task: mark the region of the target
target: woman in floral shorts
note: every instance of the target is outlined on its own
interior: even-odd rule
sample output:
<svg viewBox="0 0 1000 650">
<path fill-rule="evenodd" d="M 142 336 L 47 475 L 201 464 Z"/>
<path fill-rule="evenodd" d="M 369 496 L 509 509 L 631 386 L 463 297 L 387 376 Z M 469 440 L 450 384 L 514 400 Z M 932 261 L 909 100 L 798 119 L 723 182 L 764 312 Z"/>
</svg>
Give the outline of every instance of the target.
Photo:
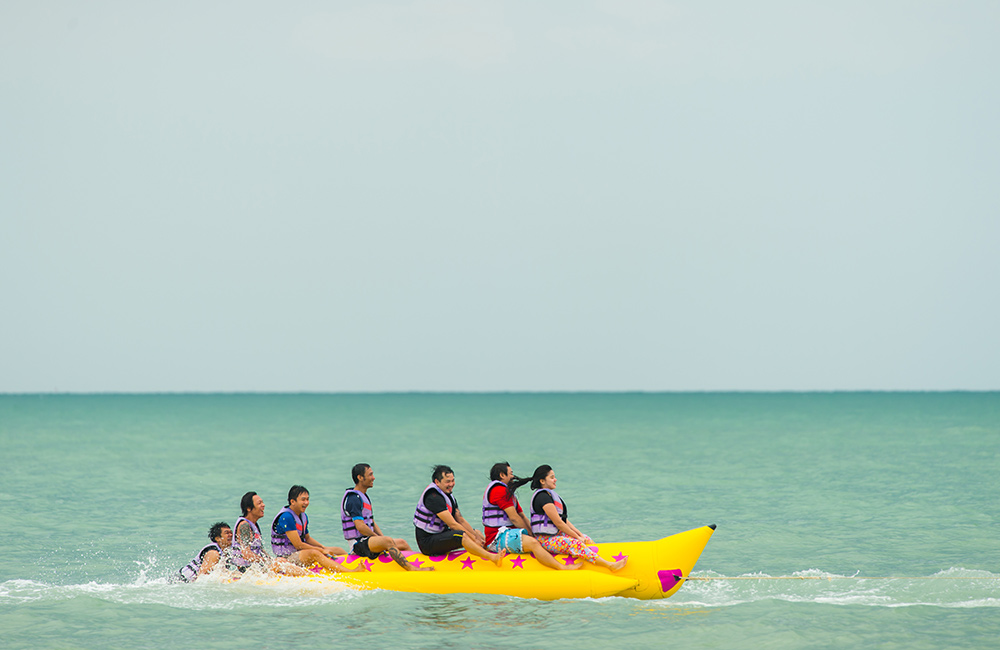
<svg viewBox="0 0 1000 650">
<path fill-rule="evenodd" d="M 531 515 L 530 520 L 532 532 L 540 544 L 552 554 L 564 554 L 579 558 L 615 572 L 625 566 L 628 558 L 613 562 L 600 557 L 594 548 L 589 547 L 594 543 L 592 539 L 579 531 L 568 519 L 568 507 L 555 490 L 556 480 L 553 469 L 548 465 L 541 465 L 533 473 L 531 486 L 534 491 L 531 500 Z"/>
</svg>

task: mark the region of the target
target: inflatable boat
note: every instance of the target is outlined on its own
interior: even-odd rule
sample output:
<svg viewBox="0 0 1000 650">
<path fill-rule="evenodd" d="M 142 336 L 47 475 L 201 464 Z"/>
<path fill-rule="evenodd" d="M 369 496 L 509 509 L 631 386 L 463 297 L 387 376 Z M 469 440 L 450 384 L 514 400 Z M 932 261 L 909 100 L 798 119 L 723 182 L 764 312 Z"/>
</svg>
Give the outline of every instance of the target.
<svg viewBox="0 0 1000 650">
<path fill-rule="evenodd" d="M 715 529 L 715 525 L 709 525 L 654 541 L 594 544 L 598 552 L 605 559 L 629 559 L 624 569 L 614 572 L 566 555 L 554 556 L 564 564 L 583 563 L 582 569 L 562 572 L 543 566 L 529 554 L 507 554 L 500 566 L 460 550 L 445 556 L 428 556 L 410 552 L 404 553 L 408 561 L 419 566 L 434 566 L 434 572 L 406 571 L 385 555 L 374 560 L 348 555 L 337 559 L 349 568 L 362 567 L 362 571 L 351 573 L 328 573 L 314 566 L 315 579 L 334 580 L 358 590 L 382 589 L 394 591 L 443 594 L 462 593 L 494 594 L 545 600 L 616 596 L 643 599 L 667 598 L 677 591 L 690 573 Z"/>
</svg>

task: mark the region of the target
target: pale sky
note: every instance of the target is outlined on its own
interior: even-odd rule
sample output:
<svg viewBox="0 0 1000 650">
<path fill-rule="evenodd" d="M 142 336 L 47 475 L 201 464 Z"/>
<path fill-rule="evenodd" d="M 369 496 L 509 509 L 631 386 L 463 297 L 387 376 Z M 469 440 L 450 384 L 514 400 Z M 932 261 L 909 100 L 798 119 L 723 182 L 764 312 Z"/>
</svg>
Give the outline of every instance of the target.
<svg viewBox="0 0 1000 650">
<path fill-rule="evenodd" d="M 731 390 L 1000 390 L 1000 2 L 538 2 L 59 2 L 6 0 L 0 14 L 0 392 Z"/>
</svg>

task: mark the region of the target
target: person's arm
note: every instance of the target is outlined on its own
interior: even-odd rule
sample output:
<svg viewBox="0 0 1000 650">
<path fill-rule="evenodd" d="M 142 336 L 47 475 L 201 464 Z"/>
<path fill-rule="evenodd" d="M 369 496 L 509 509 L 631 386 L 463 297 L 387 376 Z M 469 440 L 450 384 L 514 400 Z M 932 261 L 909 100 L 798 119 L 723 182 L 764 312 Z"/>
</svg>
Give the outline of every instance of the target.
<svg viewBox="0 0 1000 650">
<path fill-rule="evenodd" d="M 324 551 L 324 547 L 320 544 L 306 531 L 304 535 L 300 534 L 296 526 L 296 522 L 295 518 L 291 512 L 286 512 L 281 515 L 276 523 L 276 531 L 280 534 L 284 534 L 290 543 L 297 551 L 301 551 L 313 549 Z"/>
<path fill-rule="evenodd" d="M 239 538 L 241 555 L 247 560 L 253 562 L 266 562 L 268 558 L 264 555 L 258 554 L 250 549 L 255 537 L 252 528 L 245 522 L 241 522 L 238 527 L 236 534 Z"/>
<path fill-rule="evenodd" d="M 291 544 L 299 551 L 306 550 L 311 548 L 315 548 L 319 545 L 305 541 L 311 539 L 310 535 L 306 534 L 306 540 L 302 539 L 296 529 L 287 530 L 285 534 Z"/>
<path fill-rule="evenodd" d="M 472 527 L 462 515 L 459 509 L 456 507 L 454 511 L 454 518 L 464 531 L 468 532 L 472 536 L 475 541 L 481 545 L 485 545 L 485 538 L 484 534 Z"/>
<path fill-rule="evenodd" d="M 530 535 L 530 526 L 526 519 L 517 510 L 515 506 L 512 505 L 503 509 L 514 526 L 526 530 Z"/>
<path fill-rule="evenodd" d="M 202 575 L 208 573 L 218 562 L 220 558 L 219 552 L 214 550 L 210 550 L 205 553 L 202 564 L 198 572 L 198 575 Z"/>
<path fill-rule="evenodd" d="M 543 505 L 543 510 L 548 517 L 560 532 L 569 537 L 576 539 L 582 540 L 582 535 L 573 527 L 564 522 L 561 517 L 555 504 L 550 502 Z"/>
<path fill-rule="evenodd" d="M 582 541 L 586 541 L 590 538 L 584 534 L 569 521 L 568 520 L 564 523 L 570 528 L 577 534 L 578 538 Z"/>
<path fill-rule="evenodd" d="M 465 532 L 468 530 L 453 516 L 453 514 L 446 509 L 445 509 L 440 512 L 435 513 L 436 516 L 447 525 L 450 529 Z"/>
<path fill-rule="evenodd" d="M 369 537 L 381 534 L 371 528 L 365 523 L 363 519 L 357 519 L 353 521 L 355 527 L 360 534 L 364 537 Z"/>
<path fill-rule="evenodd" d="M 488 499 L 490 504 L 503 510 L 511 522 L 512 526 L 525 530 L 530 536 L 530 524 L 521 511 L 516 497 L 508 496 L 506 486 L 498 485 L 492 488 L 488 495 Z"/>
<path fill-rule="evenodd" d="M 278 534 L 284 534 L 288 540 L 297 551 L 301 551 L 316 547 L 315 545 L 307 542 L 310 537 L 307 531 L 304 539 L 300 534 L 296 526 L 296 521 L 294 515 L 290 512 L 282 513 L 275 524 L 275 529 Z"/>
<path fill-rule="evenodd" d="M 361 536 L 368 537 L 381 534 L 377 529 L 377 525 L 374 530 L 365 523 L 363 515 L 364 505 L 360 497 L 354 493 L 349 493 L 345 498 L 344 507 L 346 514 L 350 516 L 355 527 Z"/>
<path fill-rule="evenodd" d="M 440 512 L 434 514 L 443 521 L 450 529 L 470 534 L 479 544 L 483 544 L 486 539 L 483 535 L 471 527 L 461 514 L 457 507 L 454 511 L 454 515 L 446 509 Z"/>
<path fill-rule="evenodd" d="M 433 491 L 428 491 L 423 499 L 424 507 L 431 512 L 443 522 L 451 529 L 465 532 L 466 529 L 457 521 L 449 507 L 448 501 L 439 494 Z M 457 515 L 458 510 L 453 502 L 454 511 Z"/>
</svg>

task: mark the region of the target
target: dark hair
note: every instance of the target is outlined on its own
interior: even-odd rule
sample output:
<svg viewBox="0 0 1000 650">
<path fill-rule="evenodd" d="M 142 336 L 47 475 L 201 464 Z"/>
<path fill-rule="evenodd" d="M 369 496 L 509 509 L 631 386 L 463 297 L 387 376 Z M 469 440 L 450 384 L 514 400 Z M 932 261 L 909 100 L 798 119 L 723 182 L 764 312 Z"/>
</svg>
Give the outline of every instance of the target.
<svg viewBox="0 0 1000 650">
<path fill-rule="evenodd" d="M 245 493 L 241 499 L 240 506 L 241 504 L 242 515 L 245 517 L 248 512 L 254 508 L 253 497 L 257 495 L 257 493 L 253 491 L 248 491 L 250 492 Z"/>
<path fill-rule="evenodd" d="M 454 474 L 454 471 L 449 466 L 445 465 L 438 465 L 433 468 L 432 477 L 432 481 L 437 481 L 442 479 L 447 474 Z"/>
<path fill-rule="evenodd" d="M 515 475 L 511 479 L 507 485 L 506 492 L 508 498 L 512 497 L 517 489 L 531 481 L 531 478 L 522 478 Z M 505 473 L 510 468 L 510 464 L 505 461 L 494 464 L 490 471 L 490 477 L 491 481 L 496 481 L 500 480 L 500 475 Z"/>
<path fill-rule="evenodd" d="M 210 541 L 215 542 L 217 538 L 221 538 L 223 529 L 232 529 L 226 522 L 217 522 L 209 529 L 208 534 Z"/>
<path fill-rule="evenodd" d="M 363 478 L 366 472 L 371 466 L 366 463 L 357 463 L 352 469 L 352 480 L 353 484 L 357 484 L 359 476 Z"/>
<path fill-rule="evenodd" d="M 302 493 L 309 494 L 309 492 L 304 486 L 298 485 L 293 485 L 290 489 L 288 495 L 288 502 L 290 503 L 298 498 Z"/>
<path fill-rule="evenodd" d="M 552 470 L 552 466 L 545 464 L 536 468 L 531 478 L 531 488 L 536 490 L 541 487 L 541 482 Z"/>
<path fill-rule="evenodd" d="M 491 467 L 490 474 L 490 480 L 495 481 L 500 480 L 500 476 L 506 473 L 506 471 L 510 466 L 509 462 L 504 461 L 496 463 Z"/>
</svg>

